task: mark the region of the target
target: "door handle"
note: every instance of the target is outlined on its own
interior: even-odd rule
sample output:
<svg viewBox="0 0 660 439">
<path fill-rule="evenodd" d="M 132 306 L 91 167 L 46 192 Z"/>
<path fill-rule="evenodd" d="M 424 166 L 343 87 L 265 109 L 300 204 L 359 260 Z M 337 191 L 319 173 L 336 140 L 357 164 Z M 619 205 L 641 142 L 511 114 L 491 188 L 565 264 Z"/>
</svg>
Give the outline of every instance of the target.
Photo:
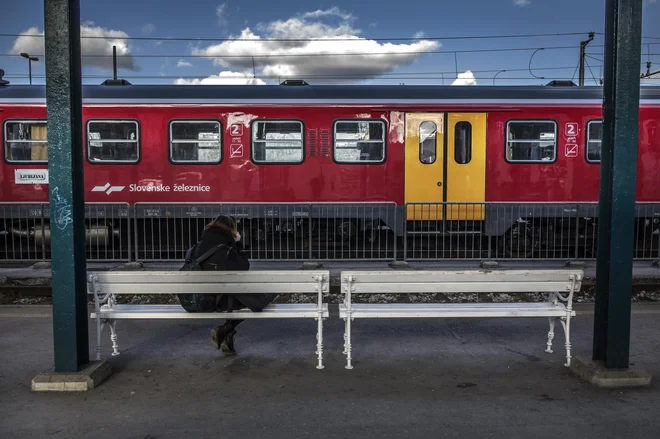
<svg viewBox="0 0 660 439">
<path fill-rule="evenodd" d="M 443 183 L 441 182 L 437 182 L 437 186 L 440 187 L 442 187 Z"/>
</svg>

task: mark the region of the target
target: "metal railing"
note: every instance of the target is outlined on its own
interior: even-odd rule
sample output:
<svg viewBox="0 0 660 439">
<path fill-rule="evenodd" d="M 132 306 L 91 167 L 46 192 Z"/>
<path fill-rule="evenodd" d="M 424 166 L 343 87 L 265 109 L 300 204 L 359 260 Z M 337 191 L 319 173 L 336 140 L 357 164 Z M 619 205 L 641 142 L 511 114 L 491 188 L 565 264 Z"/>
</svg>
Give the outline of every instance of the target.
<svg viewBox="0 0 660 439">
<path fill-rule="evenodd" d="M 300 260 L 394 260 L 396 256 L 396 241 L 389 232 L 388 225 L 396 223 L 396 203 L 325 203 L 321 204 L 303 203 L 284 204 L 266 203 L 152 204 L 136 203 L 134 211 L 135 260 L 140 261 L 166 261 L 183 260 L 186 251 L 200 238 L 205 226 L 220 213 L 236 218 L 249 259 L 257 261 Z"/>
<path fill-rule="evenodd" d="M 405 208 L 406 224 L 404 240 L 404 259 L 409 260 L 481 260 L 485 259 L 502 260 L 595 260 L 598 237 L 598 203 L 442 203 L 408 203 Z M 636 208 L 634 260 L 660 260 L 658 236 L 660 228 L 660 203 L 637 203 Z"/>
<path fill-rule="evenodd" d="M 12 262 L 29 261 L 45 261 L 51 258 L 50 210 L 48 203 L 0 203 L 0 261 Z M 85 203 L 85 224 L 86 260 L 104 262 L 122 262 L 131 260 L 130 206 L 126 203 Z"/>
<path fill-rule="evenodd" d="M 206 225 L 220 213 L 236 217 L 250 260 L 261 261 L 387 261 L 398 259 L 413 261 L 460 260 L 595 260 L 598 237 L 598 203 L 409 203 L 401 207 L 392 202 L 378 203 L 214 203 L 202 204 L 160 203 L 156 204 L 138 203 L 132 207 L 125 203 L 86 203 L 85 210 L 86 253 L 89 261 L 182 261 L 187 250 L 198 241 Z M 47 203 L 0 203 L 0 261 L 37 261 L 50 259 L 50 213 Z M 660 261 L 660 203 L 637 203 L 636 210 L 634 259 Z"/>
</svg>

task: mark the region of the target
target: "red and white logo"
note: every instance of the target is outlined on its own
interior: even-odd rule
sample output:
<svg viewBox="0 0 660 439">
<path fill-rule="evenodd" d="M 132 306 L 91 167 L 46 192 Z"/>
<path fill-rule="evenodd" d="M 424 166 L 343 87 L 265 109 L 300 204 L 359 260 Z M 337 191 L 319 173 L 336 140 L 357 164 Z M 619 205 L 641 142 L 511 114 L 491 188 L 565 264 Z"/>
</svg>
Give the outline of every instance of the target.
<svg viewBox="0 0 660 439">
<path fill-rule="evenodd" d="M 243 157 L 243 145 L 241 144 L 234 144 L 230 145 L 230 157 L 233 158 L 238 158 Z"/>
<path fill-rule="evenodd" d="M 578 155 L 578 145 L 576 144 L 566 144 L 565 147 L 565 157 L 571 157 L 569 158 L 577 157 Z"/>
<path fill-rule="evenodd" d="M 109 183 L 105 183 L 107 184 L 103 186 L 95 186 L 92 190 L 92 192 L 104 192 L 108 195 L 109 195 L 114 192 L 120 192 L 124 190 L 125 186 L 113 186 Z"/>
</svg>

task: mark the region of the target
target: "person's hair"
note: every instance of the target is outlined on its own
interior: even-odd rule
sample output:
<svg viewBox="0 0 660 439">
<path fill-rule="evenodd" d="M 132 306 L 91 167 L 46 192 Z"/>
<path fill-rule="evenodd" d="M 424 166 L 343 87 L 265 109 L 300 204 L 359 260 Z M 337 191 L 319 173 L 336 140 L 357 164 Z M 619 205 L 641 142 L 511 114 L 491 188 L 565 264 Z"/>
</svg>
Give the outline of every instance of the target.
<svg viewBox="0 0 660 439">
<path fill-rule="evenodd" d="M 232 217 L 225 215 L 219 215 L 212 221 L 207 225 L 207 228 L 214 227 L 218 228 L 223 229 L 231 233 L 237 230 L 237 226 L 236 222 Z"/>
</svg>

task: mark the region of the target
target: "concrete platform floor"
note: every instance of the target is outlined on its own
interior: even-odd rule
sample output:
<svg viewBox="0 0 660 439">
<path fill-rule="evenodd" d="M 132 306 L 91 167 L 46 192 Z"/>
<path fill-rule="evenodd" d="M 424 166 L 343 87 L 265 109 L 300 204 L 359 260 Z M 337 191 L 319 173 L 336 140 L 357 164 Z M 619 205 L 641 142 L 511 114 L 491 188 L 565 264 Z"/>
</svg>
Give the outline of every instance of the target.
<svg viewBox="0 0 660 439">
<path fill-rule="evenodd" d="M 113 365 L 114 375 L 99 388 L 84 394 L 31 394 L 30 379 L 52 366 L 52 330 L 49 306 L 0 307 L 0 438 L 34 438 L 38 437 L 153 438 L 207 437 L 222 438 L 369 438 L 373 437 L 468 438 L 498 437 L 509 438 L 656 438 L 660 436 L 660 388 L 660 303 L 634 304 L 631 359 L 634 366 L 652 372 L 657 381 L 648 389 L 607 391 L 597 389 L 577 379 L 563 365 L 563 335 L 557 334 L 554 355 L 544 353 L 547 324 L 543 319 L 479 320 L 359 321 L 354 322 L 355 370 L 345 370 L 341 351 L 343 324 L 334 317 L 326 325 L 326 370 L 314 369 L 315 325 L 312 321 L 247 321 L 240 327 L 236 342 L 239 355 L 230 359 L 212 349 L 209 339 L 210 322 L 173 321 L 119 322 L 120 357 L 109 357 L 109 336 L 105 334 L 104 357 Z M 573 336 L 575 354 L 591 354 L 592 305 L 579 305 Z M 94 326 L 90 324 L 90 340 L 94 340 Z"/>
</svg>

